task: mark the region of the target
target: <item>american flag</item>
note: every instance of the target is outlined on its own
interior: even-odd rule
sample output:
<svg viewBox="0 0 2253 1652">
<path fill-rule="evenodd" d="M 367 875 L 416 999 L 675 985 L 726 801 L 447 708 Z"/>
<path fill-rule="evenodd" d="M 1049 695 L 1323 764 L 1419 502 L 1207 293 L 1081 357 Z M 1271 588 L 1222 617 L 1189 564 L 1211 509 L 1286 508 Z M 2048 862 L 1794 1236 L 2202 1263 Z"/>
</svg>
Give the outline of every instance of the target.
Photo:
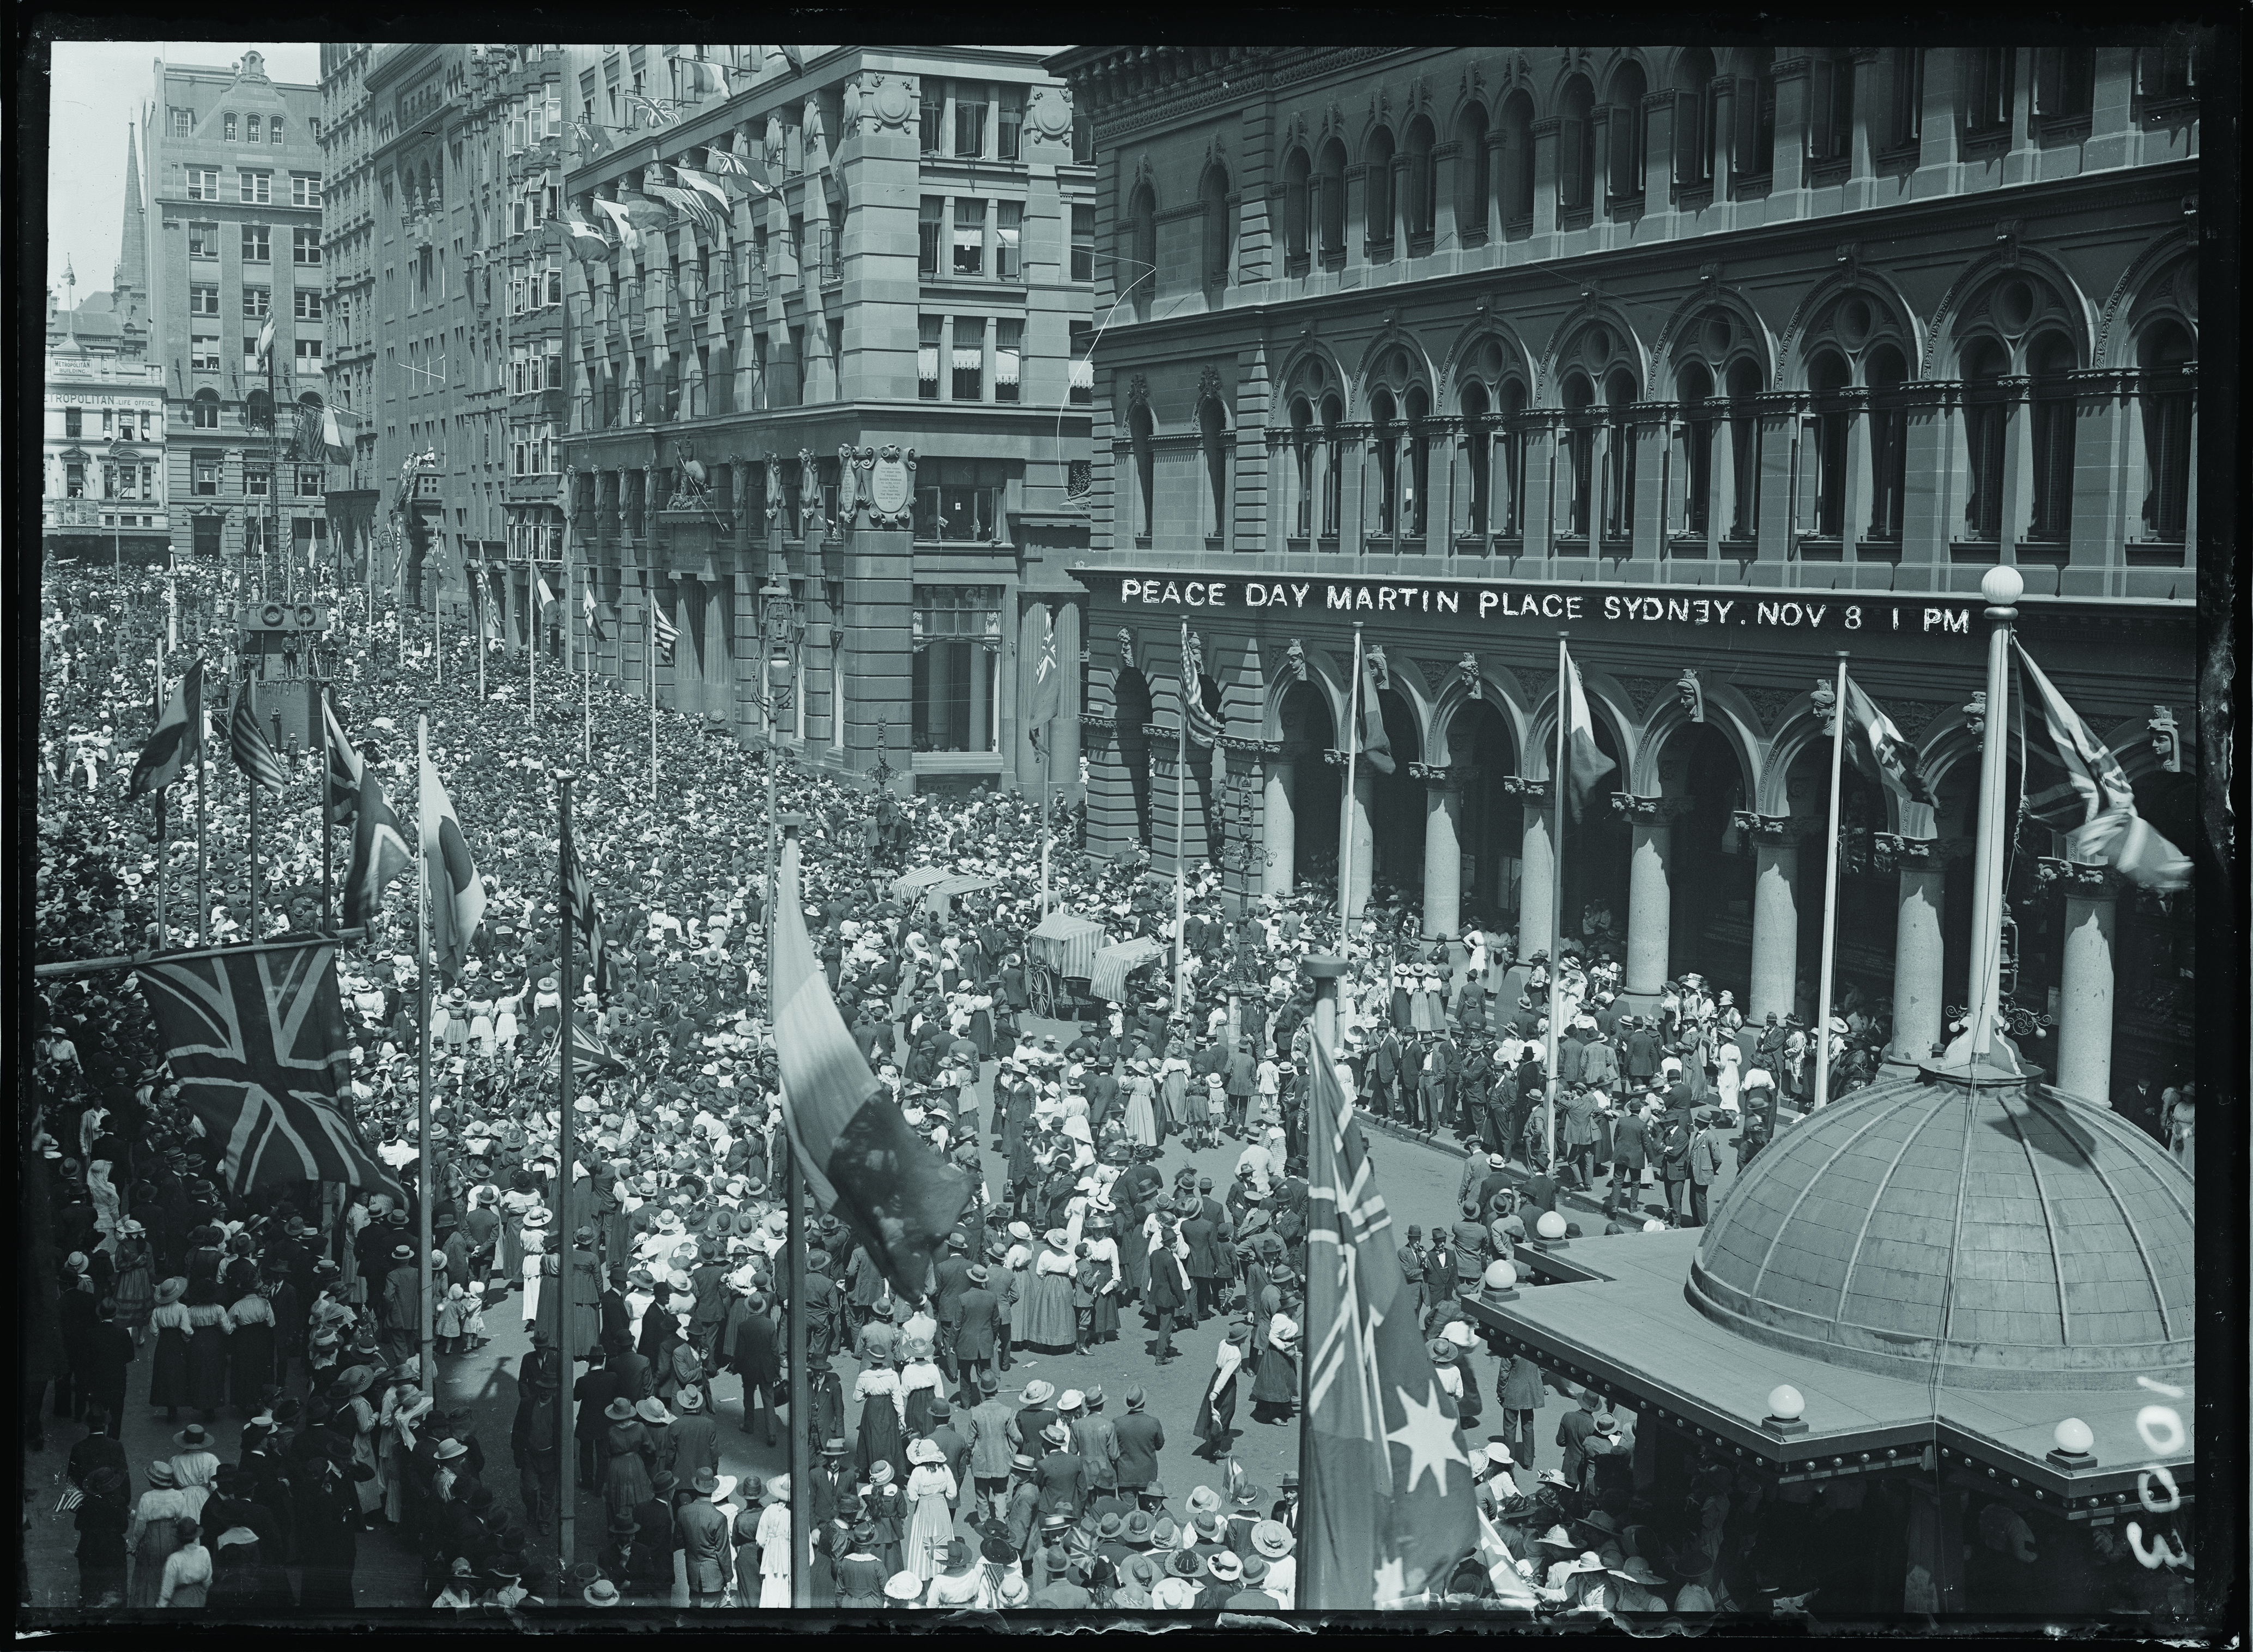
<svg viewBox="0 0 2253 1652">
<path fill-rule="evenodd" d="M 1205 704 L 1203 693 L 1203 668 L 1202 639 L 1187 630 L 1185 623 L 1182 632 L 1181 692 L 1189 738 L 1199 747 L 1210 749 L 1223 731 L 1223 722 Z"/>
<path fill-rule="evenodd" d="M 191 954 L 144 965 L 136 972 L 183 1093 L 211 1140 L 223 1144 L 225 1173 L 234 1191 L 298 1181 L 334 1181 L 405 1198 L 398 1181 L 363 1147 L 338 1099 L 338 1085 L 350 1063 L 331 943 Z"/>
<path fill-rule="evenodd" d="M 660 606 L 653 604 L 650 610 L 656 645 L 666 659 L 670 659 L 678 635 L 678 627 L 668 618 Z"/>
<path fill-rule="evenodd" d="M 1396 1607 L 1444 1583 L 1453 1565 L 1475 1550 L 1479 1538 L 1470 1464 L 1453 1398 L 1440 1387 L 1400 1273 L 1388 1210 L 1329 1050 L 1318 1036 L 1314 1047 L 1308 1119 L 1309 1153 L 1307 1324 L 1320 1330 L 1306 1361 L 1301 1457 L 1302 1492 L 1299 1607 L 1311 1611 Z"/>
<path fill-rule="evenodd" d="M 249 683 L 247 679 L 238 685 L 229 724 L 230 749 L 235 763 L 255 783 L 278 795 L 286 791 L 285 775 L 265 733 L 260 728 L 253 706 Z"/>
</svg>

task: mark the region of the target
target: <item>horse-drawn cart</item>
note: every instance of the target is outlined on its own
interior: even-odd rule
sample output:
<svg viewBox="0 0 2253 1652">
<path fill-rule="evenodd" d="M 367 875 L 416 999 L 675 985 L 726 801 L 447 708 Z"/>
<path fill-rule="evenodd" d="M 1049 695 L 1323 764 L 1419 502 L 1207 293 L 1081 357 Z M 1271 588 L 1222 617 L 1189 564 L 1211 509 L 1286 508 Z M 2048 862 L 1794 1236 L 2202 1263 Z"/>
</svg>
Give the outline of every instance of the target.
<svg viewBox="0 0 2253 1652">
<path fill-rule="evenodd" d="M 1026 949 L 1026 985 L 1032 1013 L 1047 1019 L 1076 1019 L 1089 1000 L 1088 980 L 1106 937 L 1099 923 L 1059 910 L 1050 914 L 1029 936 Z"/>
</svg>

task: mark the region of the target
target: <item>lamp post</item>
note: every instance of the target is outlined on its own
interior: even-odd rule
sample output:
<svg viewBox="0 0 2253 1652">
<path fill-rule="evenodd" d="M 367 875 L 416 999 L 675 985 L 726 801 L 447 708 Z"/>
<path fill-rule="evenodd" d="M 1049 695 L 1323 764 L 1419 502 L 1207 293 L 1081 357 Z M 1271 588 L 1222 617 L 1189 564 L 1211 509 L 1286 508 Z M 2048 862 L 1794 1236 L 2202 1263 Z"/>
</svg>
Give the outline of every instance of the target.
<svg viewBox="0 0 2253 1652">
<path fill-rule="evenodd" d="M 772 979 L 777 836 L 777 779 L 779 759 L 778 717 L 792 704 L 795 692 L 794 663 L 790 643 L 796 610 L 787 588 L 771 575 L 761 592 L 761 635 L 767 639 L 761 696 L 762 717 L 767 744 L 765 755 L 765 812 L 768 823 L 762 885 L 768 1019 L 771 1025 L 774 1018 Z"/>
</svg>

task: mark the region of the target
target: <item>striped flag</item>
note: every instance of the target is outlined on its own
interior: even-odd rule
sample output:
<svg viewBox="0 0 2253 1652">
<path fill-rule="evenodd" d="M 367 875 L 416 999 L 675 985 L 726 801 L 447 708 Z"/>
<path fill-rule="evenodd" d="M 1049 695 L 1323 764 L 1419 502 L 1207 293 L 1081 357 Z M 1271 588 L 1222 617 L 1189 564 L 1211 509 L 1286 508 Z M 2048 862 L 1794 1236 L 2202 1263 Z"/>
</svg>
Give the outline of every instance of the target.
<svg viewBox="0 0 2253 1652">
<path fill-rule="evenodd" d="M 353 834 L 352 856 L 345 883 L 343 920 L 347 928 L 371 924 L 380 910 L 384 889 L 412 861 L 398 818 L 384 795 L 376 768 L 366 763 L 360 769 L 357 799 L 352 812 Z"/>
<path fill-rule="evenodd" d="M 129 801 L 153 789 L 160 791 L 179 778 L 190 761 L 199 761 L 202 753 L 204 663 L 200 659 L 192 666 L 159 713 L 156 726 L 137 758 L 129 781 L 126 796 Z"/>
<path fill-rule="evenodd" d="M 666 615 L 661 606 L 652 603 L 650 610 L 655 642 L 662 655 L 669 661 L 678 636 L 678 628 Z"/>
<path fill-rule="evenodd" d="M 225 1175 L 238 1195 L 265 1186 L 331 1180 L 405 1199 L 400 1182 L 363 1147 L 338 1097 L 351 1062 L 335 972 L 333 943 L 310 942 L 301 945 L 196 953 L 151 961 L 135 972 L 181 1091 L 211 1141 L 224 1145 Z"/>
<path fill-rule="evenodd" d="M 584 262 L 603 262 L 608 261 L 612 250 L 612 244 L 600 231 L 579 220 L 573 219 L 566 221 L 565 228 L 567 243 L 574 256 Z"/>
<path fill-rule="evenodd" d="M 357 435 L 357 420 L 349 415 L 340 415 L 332 406 L 323 408 L 322 433 L 323 456 L 326 463 L 342 464 L 351 463 L 352 445 Z"/>
<path fill-rule="evenodd" d="M 584 1015 L 575 1015 L 572 1021 L 574 1073 L 580 1077 L 598 1079 L 623 1075 L 631 1070 L 589 1025 Z M 562 1036 L 560 1028 L 546 1052 L 545 1071 L 551 1077 L 560 1074 Z"/>
<path fill-rule="evenodd" d="M 278 316 L 270 310 L 258 336 L 255 360 L 262 369 L 267 363 L 274 340 Z"/>
<path fill-rule="evenodd" d="M 722 65 L 705 59 L 681 59 L 685 90 L 694 93 L 717 92 L 722 98 L 729 95 L 730 89 L 727 72 Z"/>
<path fill-rule="evenodd" d="M 430 889 L 431 950 L 437 966 L 449 983 L 459 982 L 473 936 L 482 917 L 485 897 L 452 805 L 428 755 L 421 759 L 418 794 L 418 830 L 421 847 L 427 861 Z"/>
<path fill-rule="evenodd" d="M 1201 638 L 1183 629 L 1182 669 L 1180 682 L 1183 714 L 1188 738 L 1200 748 L 1210 749 L 1224 727 L 1219 719 L 1204 702 L 1203 688 L 1203 671 Z"/>
<path fill-rule="evenodd" d="M 536 596 L 541 615 L 544 617 L 547 610 L 555 604 L 556 599 L 542 572 L 536 575 Z"/>
<path fill-rule="evenodd" d="M 353 823 L 362 782 L 363 762 L 337 718 L 332 703 L 324 691 L 323 698 L 326 781 L 325 808 L 330 825 L 345 825 Z"/>
<path fill-rule="evenodd" d="M 1846 744 L 1859 768 L 1894 793 L 1902 803 L 1920 803 L 1936 811 L 1938 800 L 1917 766 L 1915 751 L 1899 728 L 1849 675 L 1846 680 L 1846 708 L 1852 736 Z"/>
<path fill-rule="evenodd" d="M 636 229 L 624 206 L 616 202 L 596 198 L 591 203 L 596 210 L 610 220 L 618 234 L 620 244 L 629 251 L 638 251 L 640 242 L 639 232 Z"/>
<path fill-rule="evenodd" d="M 234 763 L 251 781 L 278 795 L 286 791 L 286 777 L 268 737 L 260 728 L 253 706 L 249 682 L 247 678 L 238 685 L 229 721 L 230 750 Z"/>
<path fill-rule="evenodd" d="M 603 626 L 590 581 L 582 594 L 583 614 L 588 632 L 592 640 L 597 643 L 607 641 L 607 635 Z"/>
<path fill-rule="evenodd" d="M 799 847 L 794 838 L 785 844 L 776 903 L 772 986 L 785 1117 L 795 1155 L 822 1210 L 836 1214 L 863 1245 L 895 1290 L 913 1296 L 932 1289 L 935 1255 L 964 1211 L 971 1191 L 968 1176 L 932 1153 L 910 1129 L 891 1096 L 878 1084 L 841 1018 L 806 932 L 799 893 Z"/>
<path fill-rule="evenodd" d="M 1599 780 L 1616 766 L 1612 759 L 1603 755 L 1596 742 L 1594 726 L 1579 672 L 1566 652 L 1562 655 L 1566 716 L 1567 765 L 1571 812 L 1575 822 L 1580 820 L 1584 802 Z"/>
<path fill-rule="evenodd" d="M 2109 864 L 2138 886 L 2165 892 L 2188 888 L 2193 869 L 2187 857 L 2141 819 L 2135 805 L 2133 790 L 2118 760 L 2065 701 L 2014 638 L 2019 666 L 2033 693 L 2021 695 L 2013 706 L 2026 792 L 2022 805 L 2025 815 L 2066 836 L 2068 859 L 2085 864 Z M 2047 738 L 2029 740 L 2024 709 L 2028 699 L 2040 700 Z"/>
<path fill-rule="evenodd" d="M 1364 1610 L 1402 1606 L 1428 1589 L 1443 1587 L 1453 1565 L 1476 1550 L 1479 1541 L 1472 1472 L 1453 1398 L 1440 1386 L 1399 1270 L 1391 1219 L 1329 1049 L 1317 1038 L 1309 1092 L 1307 1326 L 1315 1336 L 1305 1363 L 1300 1459 L 1302 1491 L 1298 1606 L 1301 1610 Z"/>
</svg>

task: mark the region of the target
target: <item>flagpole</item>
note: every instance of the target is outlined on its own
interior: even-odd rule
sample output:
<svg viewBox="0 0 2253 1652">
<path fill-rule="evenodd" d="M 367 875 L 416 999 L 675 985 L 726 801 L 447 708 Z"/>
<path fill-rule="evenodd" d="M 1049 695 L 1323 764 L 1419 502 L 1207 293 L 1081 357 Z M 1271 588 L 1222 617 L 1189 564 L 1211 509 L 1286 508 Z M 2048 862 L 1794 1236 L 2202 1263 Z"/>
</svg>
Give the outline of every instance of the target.
<svg viewBox="0 0 2253 1652">
<path fill-rule="evenodd" d="M 473 600 L 477 632 L 474 640 L 478 666 L 478 695 L 482 703 L 486 698 L 486 658 L 491 634 L 489 611 L 490 593 L 480 587 L 478 596 Z M 465 568 L 465 578 L 475 578 L 482 582 L 483 574 L 469 575 Z"/>
<path fill-rule="evenodd" d="M 206 796 L 207 779 L 200 684 L 195 705 L 188 710 L 196 725 L 192 732 L 196 741 L 197 840 L 197 884 L 198 914 L 196 931 L 199 946 L 210 945 L 210 908 L 207 894 L 207 816 Z M 191 667 L 191 674 L 195 674 L 197 667 Z"/>
<path fill-rule="evenodd" d="M 576 1467 L 568 1395 L 575 1363 L 572 1312 L 577 1253 L 569 1211 L 576 1165 L 574 1130 L 575 1048 L 575 982 L 571 953 L 575 916 L 570 885 L 572 773 L 558 771 L 559 836 L 559 908 L 562 917 L 559 957 L 562 1020 L 559 1135 L 559 1186 L 556 1196 L 556 1243 L 565 1259 L 559 1281 L 557 1347 L 560 1369 L 557 1402 L 559 1537 L 561 1565 L 567 1574 L 573 1565 L 576 1499 Z"/>
<path fill-rule="evenodd" d="M 657 688 L 655 672 L 656 641 L 653 624 L 645 641 L 645 661 L 647 666 L 650 714 L 650 749 L 652 800 L 653 808 L 657 805 L 659 783 Z M 775 733 L 770 728 L 770 760 L 772 760 Z"/>
<path fill-rule="evenodd" d="M 329 685 L 325 680 L 316 682 L 324 714 L 317 759 L 319 776 L 315 790 L 315 818 L 321 841 L 323 902 L 320 928 L 324 933 L 332 929 L 334 919 L 333 859 L 333 833 L 330 812 L 328 770 L 331 757 L 327 726 L 330 706 Z"/>
<path fill-rule="evenodd" d="M 1182 1013 L 1185 985 L 1185 858 L 1187 736 L 1190 696 L 1200 692 L 1200 685 L 1190 681 L 1188 624 L 1184 616 L 1181 626 L 1179 678 L 1180 705 L 1177 709 L 1176 821 L 1175 869 L 1174 977 L 1173 1013 L 1177 1016 Z"/>
<path fill-rule="evenodd" d="M 1563 847 L 1567 778 L 1566 737 L 1570 708 L 1567 631 L 1559 632 L 1556 756 L 1552 770 L 1552 922 L 1545 1122 L 1545 1171 L 1555 1179 L 1555 1123 L 1559 1086 L 1559 1053 L 1562 940 L 1564 933 Z"/>
<path fill-rule="evenodd" d="M 166 838 L 166 819 L 165 800 L 167 786 L 156 787 L 152 801 L 156 857 L 156 884 L 157 929 L 156 944 L 159 949 L 169 944 L 167 886 L 168 845 Z M 156 692 L 155 700 L 158 719 L 162 718 L 165 701 L 163 649 L 161 645 L 155 658 Z"/>
<path fill-rule="evenodd" d="M 1836 951 L 1839 855 L 1842 762 L 1846 718 L 1846 651 L 1838 651 L 1830 772 L 1830 805 L 1822 951 L 1820 961 L 1817 1028 L 1817 1056 L 1813 1106 L 1818 1110 L 1827 1104 L 1829 1092 L 1831 1036 L 1829 1033 Z"/>
<path fill-rule="evenodd" d="M 1338 955 L 1314 954 L 1303 959 L 1302 971 L 1315 980 L 1316 996 L 1314 1007 L 1314 1060 L 1332 1061 L 1336 1045 L 1340 979 L 1349 966 L 1342 947 Z M 1310 1330 L 1300 1363 L 1300 1427 L 1296 1462 L 1302 1492 L 1322 1480 L 1315 1457 L 1315 1431 L 1309 1421 L 1314 1413 L 1315 1338 Z M 1302 1539 L 1298 1549 L 1301 1568 L 1297 1600 L 1309 1602 L 1331 1600 L 1339 1580 L 1329 1575 L 1331 1548 L 1329 1543 L 1307 1543 Z M 1335 1127 L 1316 1100 L 1320 1094 L 1310 1074 L 1307 1123 L 1308 1133 Z M 1310 1167 L 1314 1161 L 1314 1144 L 1310 1138 L 1305 1146 Z M 1310 1283 L 1315 1258 L 1310 1254 L 1308 1260 Z M 1302 1517 L 1302 1530 L 1310 1523 Z"/>
<path fill-rule="evenodd" d="M 443 687 L 443 618 L 440 593 L 443 579 L 443 551 L 441 568 L 430 570 L 433 603 L 433 659 L 436 686 Z"/>
<path fill-rule="evenodd" d="M 1985 1057 L 1992 1048 L 1995 1020 L 1999 1011 L 2000 917 L 2011 827 L 2005 823 L 2007 667 L 2016 602 L 2023 590 L 2023 578 L 2012 568 L 1991 568 L 1982 580 L 1982 593 L 1989 603 L 1984 616 L 1991 624 L 1987 666 L 1986 712 L 1982 744 L 1972 931 L 1974 971 L 1971 979 L 1971 1051 L 1975 1059 Z"/>
<path fill-rule="evenodd" d="M 259 924 L 259 886 L 261 880 L 258 795 L 260 788 L 255 777 L 246 770 L 245 782 L 248 799 L 248 905 L 249 937 L 254 941 L 263 938 Z M 246 678 L 238 687 L 238 708 L 247 707 L 249 693 L 246 665 Z"/>
<path fill-rule="evenodd" d="M 1354 623 L 1354 646 L 1349 698 L 1345 782 L 1342 805 L 1339 868 L 1340 929 L 1339 957 L 1350 959 L 1350 918 L 1353 851 L 1356 756 L 1360 741 L 1360 706 L 1362 624 Z"/>
<path fill-rule="evenodd" d="M 786 1333 L 790 1415 L 791 1509 L 791 1586 L 793 1607 L 811 1607 L 811 1452 L 820 1444 L 813 1439 L 806 1310 L 806 1244 L 805 1210 L 808 1193 L 796 1145 L 786 1130 L 785 1195 L 787 1201 L 788 1302 Z M 767 958 L 769 1021 L 774 1023 L 774 913 L 783 894 L 783 880 L 778 864 L 775 886 L 767 904 L 770 947 Z M 784 859 L 797 839 L 805 817 L 794 812 L 783 818 Z M 795 880 L 789 884 L 791 899 L 799 897 Z"/>
<path fill-rule="evenodd" d="M 420 841 L 421 789 L 428 766 L 427 714 L 419 714 L 417 728 L 418 910 L 418 1188 L 421 1292 L 421 1367 L 423 1394 L 435 1399 L 436 1393 L 432 1307 L 433 1278 L 431 1258 L 433 1249 L 430 1081 L 430 1000 L 432 965 L 429 944 L 429 845 Z"/>
<path fill-rule="evenodd" d="M 1050 797 L 1054 719 L 1036 731 L 1043 756 L 1041 800 L 1043 827 L 1041 858 L 1041 919 L 1044 922 L 1050 911 L 1050 873 L 1051 841 Z"/>
<path fill-rule="evenodd" d="M 543 614 L 539 595 L 540 575 L 536 562 L 532 565 L 533 582 L 527 593 L 533 617 L 528 629 L 529 650 L 527 705 L 527 727 L 536 728 L 537 659 L 542 638 Z"/>
</svg>

